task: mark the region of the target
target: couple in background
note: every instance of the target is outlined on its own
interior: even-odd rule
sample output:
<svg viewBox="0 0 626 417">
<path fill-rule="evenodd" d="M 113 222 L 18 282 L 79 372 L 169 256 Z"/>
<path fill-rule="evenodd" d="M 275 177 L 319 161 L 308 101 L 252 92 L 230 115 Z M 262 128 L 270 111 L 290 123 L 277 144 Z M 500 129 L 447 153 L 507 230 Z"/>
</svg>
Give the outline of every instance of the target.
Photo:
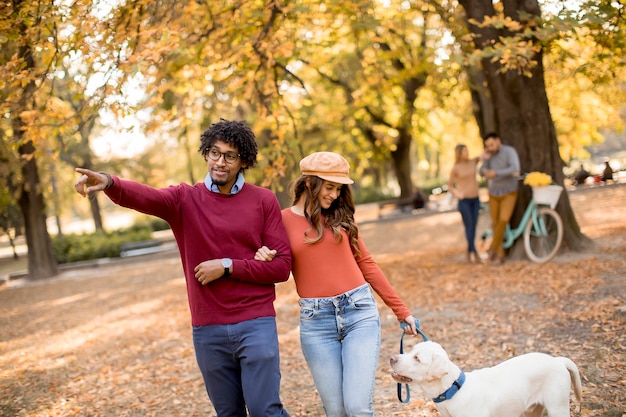
<svg viewBox="0 0 626 417">
<path fill-rule="evenodd" d="M 518 176 L 520 172 L 520 164 L 518 154 L 513 147 L 502 144 L 501 139 L 497 133 L 489 133 L 483 138 L 484 150 L 482 157 L 469 158 L 468 148 L 462 144 L 455 146 L 455 162 L 450 173 L 448 184 L 448 189 L 458 200 L 458 209 L 461 214 L 467 242 L 467 250 L 466 254 L 468 262 L 475 264 L 480 261 L 475 245 L 476 230 L 480 206 L 476 170 L 478 163 L 483 161 L 478 172 L 488 180 L 489 204 L 493 233 L 493 239 L 488 252 L 488 262 L 501 265 L 504 261 L 505 253 L 502 245 L 504 232 L 514 210 L 517 199 L 518 189 Z"/>
</svg>

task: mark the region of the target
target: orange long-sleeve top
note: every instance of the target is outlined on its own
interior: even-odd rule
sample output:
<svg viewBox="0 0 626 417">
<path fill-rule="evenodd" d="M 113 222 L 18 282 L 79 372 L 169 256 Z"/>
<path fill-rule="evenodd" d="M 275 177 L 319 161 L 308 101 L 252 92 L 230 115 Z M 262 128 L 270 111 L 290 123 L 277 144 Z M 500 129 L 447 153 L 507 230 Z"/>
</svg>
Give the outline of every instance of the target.
<svg viewBox="0 0 626 417">
<path fill-rule="evenodd" d="M 412 314 L 397 294 L 385 276 L 368 251 L 360 236 L 358 242 L 361 255 L 355 257 L 350 246 L 349 240 L 346 234 L 342 231 L 343 239 L 339 243 L 334 237 L 330 229 L 324 228 L 322 240 L 312 244 L 305 241 L 305 232 L 316 233 L 304 216 L 294 213 L 289 207 L 281 211 L 283 220 L 289 238 L 292 255 L 292 271 L 298 294 L 303 298 L 329 298 L 357 288 L 367 282 L 394 313 L 400 322 Z"/>
</svg>

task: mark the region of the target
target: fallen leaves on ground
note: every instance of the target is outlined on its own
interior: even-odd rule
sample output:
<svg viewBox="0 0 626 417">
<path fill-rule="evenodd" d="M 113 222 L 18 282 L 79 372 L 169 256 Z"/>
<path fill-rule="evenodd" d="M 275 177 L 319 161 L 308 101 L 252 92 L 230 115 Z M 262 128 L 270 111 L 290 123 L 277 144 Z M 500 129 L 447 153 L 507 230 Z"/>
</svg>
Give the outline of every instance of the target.
<svg viewBox="0 0 626 417">
<path fill-rule="evenodd" d="M 626 413 L 626 287 L 625 282 L 626 268 L 626 186 L 572 197 L 583 232 L 594 239 L 595 247 L 582 254 L 568 253 L 543 266 L 519 260 L 499 266 L 465 264 L 463 257 L 462 229 L 454 213 L 421 218 L 406 218 L 363 225 L 364 239 L 399 294 L 422 323 L 422 328 L 429 338 L 442 344 L 454 362 L 466 371 L 491 366 L 513 356 L 535 351 L 570 357 L 578 365 L 583 381 L 583 404 L 572 402 L 573 415 L 619 417 Z M 184 283 L 179 258 L 156 256 L 137 263 L 66 272 L 55 280 L 11 284 L 0 291 L 0 416 L 215 416 L 195 363 Z M 281 353 L 282 398 L 291 416 L 324 416 L 323 411 L 299 346 L 297 295 L 291 281 L 277 286 L 277 315 Z M 389 356 L 398 351 L 401 331 L 390 310 L 380 303 L 382 342 L 373 403 L 379 416 L 433 417 L 439 415 L 432 401 L 412 386 L 408 404 L 398 402 L 395 382 L 390 378 Z M 405 350 L 422 339 L 405 337 Z"/>
</svg>

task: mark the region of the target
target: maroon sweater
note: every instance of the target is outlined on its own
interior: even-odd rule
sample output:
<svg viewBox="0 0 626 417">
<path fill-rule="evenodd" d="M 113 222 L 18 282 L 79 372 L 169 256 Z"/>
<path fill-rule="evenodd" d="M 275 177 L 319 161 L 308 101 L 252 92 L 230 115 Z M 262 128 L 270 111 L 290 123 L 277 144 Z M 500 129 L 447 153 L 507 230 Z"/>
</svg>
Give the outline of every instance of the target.
<svg viewBox="0 0 626 417">
<path fill-rule="evenodd" d="M 288 238 L 282 222 L 279 204 L 274 194 L 269 190 L 246 183 L 238 194 L 231 195 L 220 194 L 209 191 L 203 183 L 192 185 L 184 184 L 158 189 L 139 183 L 114 177 L 114 185 L 104 193 L 116 204 L 162 218 L 170 225 L 178 245 L 186 281 L 187 293 L 193 326 L 216 324 L 230 324 L 265 316 L 274 316 L 275 283 L 288 280 L 291 268 L 291 256 Z M 218 279 L 204 286 L 198 283 L 193 269 L 204 260 L 230 257 L 233 261 L 233 275 Z M 277 255 L 272 262 L 254 261 L 254 253 L 263 245 L 277 250 Z"/>
</svg>

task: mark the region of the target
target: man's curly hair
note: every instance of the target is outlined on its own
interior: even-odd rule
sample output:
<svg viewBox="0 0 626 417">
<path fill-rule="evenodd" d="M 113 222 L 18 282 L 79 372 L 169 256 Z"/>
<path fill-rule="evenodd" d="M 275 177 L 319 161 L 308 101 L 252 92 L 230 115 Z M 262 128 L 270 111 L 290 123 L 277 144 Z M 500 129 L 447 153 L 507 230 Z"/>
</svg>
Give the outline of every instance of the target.
<svg viewBox="0 0 626 417">
<path fill-rule="evenodd" d="M 209 151 L 216 141 L 222 141 L 236 148 L 241 157 L 242 164 L 241 172 L 256 165 L 258 149 L 256 141 L 255 135 L 249 126 L 244 121 L 231 121 L 220 118 L 219 122 L 214 123 L 206 130 L 201 135 L 201 141 L 199 151 L 206 161 Z"/>
</svg>

